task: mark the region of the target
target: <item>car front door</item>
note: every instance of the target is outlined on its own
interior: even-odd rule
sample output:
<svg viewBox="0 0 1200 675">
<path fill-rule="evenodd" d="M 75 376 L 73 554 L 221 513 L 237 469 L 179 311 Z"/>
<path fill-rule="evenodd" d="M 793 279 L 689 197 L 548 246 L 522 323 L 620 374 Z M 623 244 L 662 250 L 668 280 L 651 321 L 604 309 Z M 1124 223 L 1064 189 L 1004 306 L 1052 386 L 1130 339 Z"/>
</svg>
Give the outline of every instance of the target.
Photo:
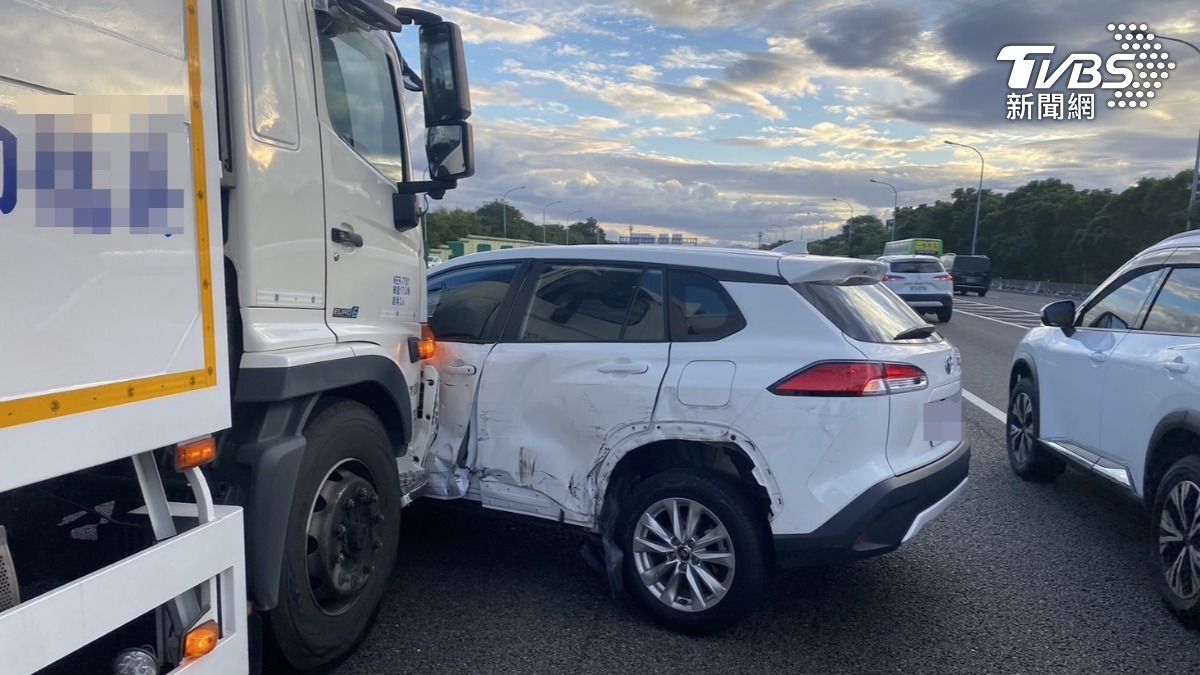
<svg viewBox="0 0 1200 675">
<path fill-rule="evenodd" d="M 1101 427 L 1101 412 L 1109 357 L 1132 328 L 1140 325 L 1148 299 L 1157 286 L 1163 273 L 1162 267 L 1131 269 L 1112 281 L 1082 308 L 1072 332 L 1053 330 L 1038 362 L 1038 390 L 1040 409 L 1040 437 L 1044 440 L 1061 443 L 1087 451 L 1084 457 L 1092 457 L 1100 449 Z"/>
<path fill-rule="evenodd" d="M 1168 416 L 1195 414 L 1200 410 L 1200 267 L 1177 267 L 1170 270 L 1146 316 L 1140 331 L 1132 332 L 1117 347 L 1109 361 L 1103 407 L 1101 453 L 1108 464 L 1102 464 L 1097 468 L 1110 467 L 1112 477 L 1121 480 L 1122 471 L 1136 492 L 1141 492 L 1145 456 L 1156 427 Z"/>
<path fill-rule="evenodd" d="M 458 498 L 466 495 L 475 446 L 468 433 L 475 411 L 479 381 L 488 355 L 494 347 L 524 264 L 519 261 L 461 267 L 431 275 L 428 284 L 429 325 L 437 342 L 432 364 L 439 374 L 436 433 L 424 465 L 429 480 L 426 495 L 442 498 Z"/>
<path fill-rule="evenodd" d="M 594 500 L 586 488 L 589 474 L 606 446 L 650 423 L 669 357 L 663 296 L 664 278 L 662 269 L 630 265 L 575 261 L 540 263 L 532 270 L 504 331 L 504 339 L 490 352 L 481 378 L 477 411 L 478 460 L 475 466 L 483 506 L 582 524 L 594 522 Z"/>
</svg>

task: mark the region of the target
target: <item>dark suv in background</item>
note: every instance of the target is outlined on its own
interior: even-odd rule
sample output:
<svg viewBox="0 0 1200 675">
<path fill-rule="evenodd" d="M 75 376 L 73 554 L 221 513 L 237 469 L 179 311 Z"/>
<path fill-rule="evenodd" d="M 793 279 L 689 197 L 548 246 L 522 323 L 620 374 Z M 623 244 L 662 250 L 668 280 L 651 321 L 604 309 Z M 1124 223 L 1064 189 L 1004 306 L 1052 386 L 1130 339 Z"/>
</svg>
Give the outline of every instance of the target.
<svg viewBox="0 0 1200 675">
<path fill-rule="evenodd" d="M 976 292 L 981 297 L 986 295 L 991 285 L 991 263 L 989 257 L 981 255 L 968 255 L 946 254 L 941 260 L 945 268 L 953 278 L 953 288 L 955 293 L 961 293 Z"/>
</svg>

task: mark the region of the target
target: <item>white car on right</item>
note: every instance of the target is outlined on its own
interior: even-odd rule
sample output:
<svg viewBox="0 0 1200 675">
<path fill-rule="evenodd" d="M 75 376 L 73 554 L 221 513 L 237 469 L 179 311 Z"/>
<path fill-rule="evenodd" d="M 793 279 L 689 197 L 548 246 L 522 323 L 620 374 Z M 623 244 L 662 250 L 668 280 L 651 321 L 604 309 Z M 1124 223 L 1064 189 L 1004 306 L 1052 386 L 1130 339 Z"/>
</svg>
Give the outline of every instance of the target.
<svg viewBox="0 0 1200 675">
<path fill-rule="evenodd" d="M 1042 308 L 1042 327 L 1031 329 L 1018 346 L 1011 371 L 1006 436 L 1010 462 L 1017 475 L 1032 481 L 1051 481 L 1059 475 L 1069 460 L 1123 487 L 1144 501 L 1151 515 L 1153 570 L 1164 601 L 1183 622 L 1200 624 L 1200 232 L 1184 232 L 1144 250 L 1115 272 L 1079 306 L 1067 299 Z"/>
</svg>

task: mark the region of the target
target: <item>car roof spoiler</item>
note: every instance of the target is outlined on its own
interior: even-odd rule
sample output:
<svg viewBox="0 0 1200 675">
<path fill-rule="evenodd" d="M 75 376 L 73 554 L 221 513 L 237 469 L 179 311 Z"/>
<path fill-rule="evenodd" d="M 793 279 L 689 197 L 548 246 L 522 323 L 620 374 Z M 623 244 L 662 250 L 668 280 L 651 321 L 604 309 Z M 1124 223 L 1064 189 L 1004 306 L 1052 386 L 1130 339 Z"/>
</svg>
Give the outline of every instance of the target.
<svg viewBox="0 0 1200 675">
<path fill-rule="evenodd" d="M 839 281 L 854 277 L 865 277 L 880 280 L 888 267 L 881 262 L 847 258 L 831 258 L 808 256 L 786 256 L 779 259 L 779 274 L 790 283 L 798 283 L 828 281 Z"/>
</svg>

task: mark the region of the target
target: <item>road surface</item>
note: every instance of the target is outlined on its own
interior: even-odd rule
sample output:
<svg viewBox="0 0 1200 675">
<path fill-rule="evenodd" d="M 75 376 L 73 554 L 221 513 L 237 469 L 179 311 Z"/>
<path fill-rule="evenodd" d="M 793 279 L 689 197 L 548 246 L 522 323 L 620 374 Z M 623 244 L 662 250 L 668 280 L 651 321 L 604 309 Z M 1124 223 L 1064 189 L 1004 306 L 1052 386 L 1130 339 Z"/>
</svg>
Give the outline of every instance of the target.
<svg viewBox="0 0 1200 675">
<path fill-rule="evenodd" d="M 695 639 L 659 629 L 627 604 L 609 598 L 605 582 L 580 559 L 581 533 L 569 528 L 420 503 L 406 513 L 402 558 L 394 574 L 393 588 L 365 645 L 335 672 L 342 675 L 386 673 L 721 673 L 744 672 L 829 673 L 1197 672 L 1200 668 L 1200 634 L 1180 627 L 1158 601 L 1149 572 L 1147 518 L 1139 505 L 1102 481 L 1069 469 L 1054 485 L 1032 485 L 1015 478 L 1006 462 L 1002 424 L 984 409 L 1005 407 L 1008 365 L 1023 331 L 1037 324 L 1037 309 L 1051 299 L 994 292 L 983 298 L 958 299 L 953 320 L 939 329 L 963 351 L 966 390 L 982 405 L 963 405 L 974 453 L 969 486 L 964 498 L 897 552 L 847 567 L 783 573 L 775 579 L 768 604 L 744 623 L 720 635 Z"/>
</svg>

